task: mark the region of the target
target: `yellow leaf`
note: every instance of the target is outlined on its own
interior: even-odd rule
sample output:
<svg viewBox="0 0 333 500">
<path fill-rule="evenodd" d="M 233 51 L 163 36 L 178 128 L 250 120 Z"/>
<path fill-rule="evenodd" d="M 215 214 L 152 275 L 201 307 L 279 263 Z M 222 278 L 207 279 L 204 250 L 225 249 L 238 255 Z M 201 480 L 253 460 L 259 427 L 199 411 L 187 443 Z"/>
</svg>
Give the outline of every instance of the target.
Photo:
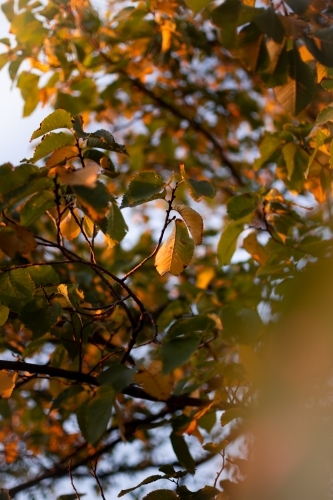
<svg viewBox="0 0 333 500">
<path fill-rule="evenodd" d="M 11 373 L 6 370 L 1 370 L 0 373 L 0 396 L 3 398 L 8 398 L 10 397 L 15 386 L 15 382 L 17 378 L 18 374 L 17 372 L 13 373 Z"/>
<path fill-rule="evenodd" d="M 253 231 L 244 239 L 243 243 L 243 247 L 257 262 L 263 266 L 265 266 L 267 262 L 268 258 L 268 257 L 263 247 L 258 243 L 256 235 Z"/>
<path fill-rule="evenodd" d="M 159 361 L 153 361 L 148 368 L 141 371 L 137 373 L 134 377 L 135 382 L 143 388 L 147 393 L 156 398 L 160 400 L 166 400 L 170 395 L 172 391 L 173 387 L 173 378 L 172 374 L 162 375 L 162 363 Z"/>
<path fill-rule="evenodd" d="M 177 218 L 173 231 L 169 237 L 160 248 L 155 257 L 155 265 L 159 274 L 162 275 L 168 272 L 174 275 L 179 275 L 191 261 L 194 250 L 194 242 L 189 236 L 185 223 L 181 220 Z"/>
<path fill-rule="evenodd" d="M 65 238 L 69 241 L 71 241 L 76 238 L 80 234 L 81 230 L 74 217 L 70 211 L 68 211 L 67 215 L 61 220 L 60 225 L 60 230 L 64 238 Z M 79 221 L 80 219 L 79 213 L 77 209 L 74 209 L 74 212 Z"/>
<path fill-rule="evenodd" d="M 85 168 L 76 169 L 76 170 L 68 166 L 66 167 L 56 167 L 56 171 L 61 181 L 62 182 L 67 185 L 82 185 L 91 188 L 95 188 L 99 170 L 99 166 L 93 162 L 89 163 L 87 159 Z"/>
<path fill-rule="evenodd" d="M 161 26 L 162 44 L 162 48 L 161 49 L 163 53 L 168 51 L 170 49 L 172 37 L 172 33 L 175 31 L 176 25 L 170 20 L 165 20 L 163 24 Z"/>
<path fill-rule="evenodd" d="M 175 205 L 174 208 L 183 218 L 191 234 L 194 241 L 195 245 L 199 245 L 202 243 L 203 227 L 203 222 L 202 218 L 198 212 L 191 208 L 185 205 L 181 204 L 179 205 Z"/>
<path fill-rule="evenodd" d="M 163 0 L 159 2 L 156 2 L 155 9 L 159 11 L 167 14 L 173 16 L 178 6 L 178 3 L 170 1 L 171 0 Z"/>
<path fill-rule="evenodd" d="M 53 152 L 46 162 L 46 166 L 48 167 L 52 167 L 60 164 L 60 163 L 76 157 L 78 157 L 78 150 L 76 146 L 65 146 L 63 147 L 58 149 Z"/>
<path fill-rule="evenodd" d="M 215 276 L 215 272 L 214 268 L 210 267 L 206 267 L 208 268 L 205 268 L 197 274 L 196 285 L 196 287 L 200 288 L 205 290 L 210 282 Z"/>
</svg>

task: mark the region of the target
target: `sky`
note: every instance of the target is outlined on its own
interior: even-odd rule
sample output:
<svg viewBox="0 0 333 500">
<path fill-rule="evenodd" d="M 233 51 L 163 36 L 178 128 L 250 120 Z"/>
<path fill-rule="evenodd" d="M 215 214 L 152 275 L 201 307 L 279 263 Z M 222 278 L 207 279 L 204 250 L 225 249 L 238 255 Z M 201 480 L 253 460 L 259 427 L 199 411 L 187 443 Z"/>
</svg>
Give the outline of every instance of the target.
<svg viewBox="0 0 333 500">
<path fill-rule="evenodd" d="M 9 162 L 16 166 L 25 157 L 31 157 L 32 147 L 29 142 L 32 132 L 39 127 L 39 123 L 50 113 L 51 109 L 47 107 L 42 108 L 40 105 L 30 117 L 22 118 L 23 108 L 23 102 L 19 88 L 13 87 L 8 74 L 8 68 L 6 65 L 0 72 L 0 108 L 1 112 L 0 127 L 1 146 L 0 149 L 0 164 Z M 8 37 L 9 23 L 0 9 L 0 38 Z M 7 51 L 5 45 L 0 43 L 0 53 Z"/>
</svg>

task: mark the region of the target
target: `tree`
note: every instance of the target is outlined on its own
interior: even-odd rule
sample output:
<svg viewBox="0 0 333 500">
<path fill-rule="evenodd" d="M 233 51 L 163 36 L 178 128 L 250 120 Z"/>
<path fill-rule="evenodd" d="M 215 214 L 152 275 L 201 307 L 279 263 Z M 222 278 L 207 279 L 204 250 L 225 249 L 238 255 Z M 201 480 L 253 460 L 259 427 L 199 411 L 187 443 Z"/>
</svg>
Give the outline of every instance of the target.
<svg viewBox="0 0 333 500">
<path fill-rule="evenodd" d="M 288 0 L 276 2 L 187 0 L 132 2 L 109 2 L 106 12 L 99 12 L 88 0 L 8 1 L 0 6 L 11 24 L 12 40 L 1 38 L 0 67 L 5 67 L 24 98 L 23 116 L 29 116 L 40 103 L 55 108 L 32 134 L 34 153 L 15 168 L 9 163 L 0 166 L 1 235 L 0 311 L 1 329 L 0 392 L 3 498 L 14 497 L 23 490 L 31 499 L 38 488 L 56 490 L 57 480 L 67 476 L 70 494 L 56 498 L 79 498 L 75 485 L 77 478 L 92 475 L 103 499 L 119 473 L 141 473 L 138 487 L 130 478 L 120 495 L 138 495 L 145 484 L 145 500 L 251 498 L 270 498 L 266 489 L 258 489 L 258 463 L 250 473 L 247 493 L 240 487 L 252 441 L 246 441 L 245 422 L 257 404 L 256 391 L 261 358 L 273 336 L 271 326 L 279 316 L 289 318 L 281 304 L 299 293 L 289 283 L 301 285 L 309 314 L 331 310 L 326 301 L 307 301 L 305 291 L 321 286 L 328 295 L 332 244 L 332 200 L 331 183 L 333 159 L 330 92 L 333 88 L 332 56 L 333 3 L 325 0 Z M 290 351 L 291 365 L 297 372 L 297 354 L 305 344 L 296 336 L 298 349 L 293 351 L 287 340 L 274 354 L 277 365 Z M 120 453 L 125 441 L 134 448 L 131 464 Z M 200 477 L 200 467 L 212 460 L 212 477 Z M 169 442 L 173 451 L 159 458 L 155 449 Z M 292 319 L 281 319 L 286 331 L 293 337 Z M 201 487 L 192 493 L 194 471 Z M 301 315 L 302 301 L 299 297 L 294 309 Z M 192 452 L 195 441 L 201 450 Z"/>
</svg>

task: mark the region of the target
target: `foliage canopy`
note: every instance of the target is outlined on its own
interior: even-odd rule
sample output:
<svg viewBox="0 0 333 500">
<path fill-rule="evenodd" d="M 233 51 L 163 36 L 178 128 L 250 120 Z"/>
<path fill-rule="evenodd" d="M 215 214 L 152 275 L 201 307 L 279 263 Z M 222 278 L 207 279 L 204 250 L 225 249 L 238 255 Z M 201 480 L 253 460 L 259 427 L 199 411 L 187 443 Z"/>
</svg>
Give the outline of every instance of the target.
<svg viewBox="0 0 333 500">
<path fill-rule="evenodd" d="M 272 336 L 272 324 L 281 316 L 283 302 L 290 303 L 290 287 L 317 262 L 330 258 L 332 246 L 333 107 L 330 93 L 333 89 L 333 3 L 325 0 L 292 0 L 264 2 L 253 0 L 190 0 L 108 1 L 105 10 L 85 0 L 8 0 L 0 6 L 11 25 L 11 38 L 1 38 L 0 68 L 5 68 L 24 99 L 23 116 L 29 116 L 40 103 L 55 108 L 32 134 L 33 155 L 15 167 L 9 163 L 0 166 L 0 317 L 1 331 L 0 390 L 2 498 L 13 498 L 23 491 L 32 498 L 36 489 L 56 491 L 57 479 L 68 477 L 68 494 L 56 498 L 80 498 L 75 489 L 76 478 L 92 475 L 103 499 L 113 483 L 113 493 L 151 500 L 226 500 L 230 498 L 260 498 L 254 481 L 247 494 L 240 490 L 251 442 L 246 441 L 244 424 L 258 401 L 255 396 L 262 356 Z M 137 484 L 129 479 L 120 493 L 118 475 L 140 473 Z M 212 460 L 212 477 L 200 477 L 200 467 Z M 320 285 L 311 275 L 303 288 Z M 122 449 L 133 449 L 130 464 Z M 201 486 L 193 492 L 193 473 Z M 317 272 L 325 284 L 331 275 Z M 311 498 L 295 493 L 290 498 Z"/>
</svg>

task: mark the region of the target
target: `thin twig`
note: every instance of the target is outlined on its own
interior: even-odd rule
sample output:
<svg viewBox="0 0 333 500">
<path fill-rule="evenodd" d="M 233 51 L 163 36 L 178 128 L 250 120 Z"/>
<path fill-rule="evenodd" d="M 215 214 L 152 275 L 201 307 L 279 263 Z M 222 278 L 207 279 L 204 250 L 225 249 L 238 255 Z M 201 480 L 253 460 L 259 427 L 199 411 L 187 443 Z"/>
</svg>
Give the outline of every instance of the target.
<svg viewBox="0 0 333 500">
<path fill-rule="evenodd" d="M 68 470 L 72 487 L 75 493 L 76 497 L 76 498 L 80 500 L 81 497 L 80 496 L 74 484 L 74 480 L 73 479 L 71 467 L 72 463 L 72 460 L 70 460 Z"/>
<path fill-rule="evenodd" d="M 94 478 L 98 486 L 103 500 L 106 500 L 101 483 L 100 482 L 97 473 L 97 459 L 96 457 L 95 462 L 93 467 L 92 462 L 90 462 L 91 469 L 90 473 Z"/>
</svg>

